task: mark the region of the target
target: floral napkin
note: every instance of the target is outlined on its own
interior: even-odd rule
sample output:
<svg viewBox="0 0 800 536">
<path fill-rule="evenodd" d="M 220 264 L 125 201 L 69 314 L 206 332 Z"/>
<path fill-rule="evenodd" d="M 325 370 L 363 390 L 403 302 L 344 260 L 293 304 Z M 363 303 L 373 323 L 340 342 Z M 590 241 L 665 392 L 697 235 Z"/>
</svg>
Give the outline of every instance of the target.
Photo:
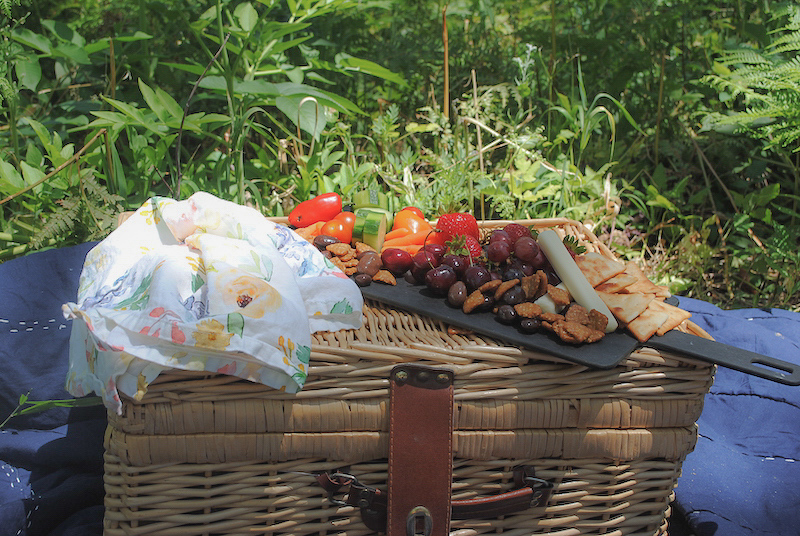
<svg viewBox="0 0 800 536">
<path fill-rule="evenodd" d="M 296 393 L 306 381 L 313 332 L 360 328 L 363 302 L 359 288 L 313 246 L 290 229 L 265 218 L 258 211 L 199 192 L 183 202 L 158 197 L 149 200 L 112 233 L 89 252 L 84 263 L 76 303 L 64 304 L 65 316 L 73 320 L 70 342 L 70 366 L 66 383 L 67 390 L 77 397 L 96 392 L 109 408 L 121 413 L 120 392 L 140 400 L 149 385 L 165 368 L 204 371 L 231 375 Z"/>
</svg>

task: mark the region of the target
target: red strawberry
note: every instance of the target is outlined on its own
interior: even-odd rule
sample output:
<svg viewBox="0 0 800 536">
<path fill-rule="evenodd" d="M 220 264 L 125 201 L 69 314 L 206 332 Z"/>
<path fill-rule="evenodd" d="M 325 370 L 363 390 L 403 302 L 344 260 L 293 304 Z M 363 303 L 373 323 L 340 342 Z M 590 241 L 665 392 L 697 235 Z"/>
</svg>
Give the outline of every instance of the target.
<svg viewBox="0 0 800 536">
<path fill-rule="evenodd" d="M 508 234 L 511 239 L 511 244 L 515 243 L 517 239 L 524 236 L 527 237 L 531 237 L 532 236 L 531 232 L 529 228 L 521 224 L 517 223 L 510 223 L 502 227 Z"/>
<path fill-rule="evenodd" d="M 463 213 L 448 213 L 439 217 L 435 228 L 440 231 L 437 238 L 444 243 L 449 242 L 454 237 L 460 235 L 473 236 L 477 241 L 480 237 L 479 229 L 476 219 L 471 214 Z"/>
<path fill-rule="evenodd" d="M 478 239 L 470 235 L 458 235 L 446 243 L 448 253 L 464 257 L 468 257 L 475 260 L 483 255 L 483 248 Z"/>
<path fill-rule="evenodd" d="M 465 235 L 465 246 L 469 253 L 472 259 L 476 259 L 480 257 L 483 253 L 483 249 L 478 239 L 470 235 Z"/>
</svg>

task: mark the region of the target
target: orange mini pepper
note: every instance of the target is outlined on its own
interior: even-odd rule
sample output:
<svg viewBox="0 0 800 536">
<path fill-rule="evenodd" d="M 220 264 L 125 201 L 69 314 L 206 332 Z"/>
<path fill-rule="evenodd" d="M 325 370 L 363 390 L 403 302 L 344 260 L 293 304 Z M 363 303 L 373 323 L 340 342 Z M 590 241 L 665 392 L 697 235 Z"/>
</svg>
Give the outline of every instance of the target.
<svg viewBox="0 0 800 536">
<path fill-rule="evenodd" d="M 420 209 L 412 210 L 413 207 L 400 210 L 395 216 L 392 230 L 403 228 L 408 229 L 413 235 L 421 231 L 428 231 L 432 230 L 432 227 L 425 218 L 421 217 L 416 212 Z"/>
</svg>

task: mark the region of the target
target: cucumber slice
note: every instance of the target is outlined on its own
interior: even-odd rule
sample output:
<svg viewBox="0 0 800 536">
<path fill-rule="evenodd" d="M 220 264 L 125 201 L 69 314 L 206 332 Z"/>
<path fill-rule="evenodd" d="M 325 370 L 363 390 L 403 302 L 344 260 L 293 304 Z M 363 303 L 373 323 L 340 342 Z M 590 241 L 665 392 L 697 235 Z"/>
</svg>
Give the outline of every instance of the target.
<svg viewBox="0 0 800 536">
<path fill-rule="evenodd" d="M 387 220 L 385 214 L 380 212 L 370 212 L 363 217 L 363 226 L 361 230 L 361 241 L 372 247 L 377 251 L 380 251 L 383 244 L 387 227 Z M 358 216 L 357 221 L 358 224 Z"/>
<path fill-rule="evenodd" d="M 366 220 L 366 217 L 362 215 L 356 215 L 352 236 L 353 242 L 359 241 L 363 242 L 363 232 Z"/>
<path fill-rule="evenodd" d="M 386 210 L 390 210 L 388 196 L 384 193 L 377 190 L 370 189 L 368 190 L 363 190 L 354 194 L 353 200 L 354 206 L 357 209 L 363 207 L 371 207 L 380 208 Z"/>
<path fill-rule="evenodd" d="M 386 217 L 387 223 L 387 228 L 390 229 L 392 228 L 394 217 L 394 213 L 389 210 L 376 207 L 362 207 L 355 210 L 356 217 L 360 216 L 365 217 L 370 213 L 377 213 L 382 214 Z"/>
</svg>

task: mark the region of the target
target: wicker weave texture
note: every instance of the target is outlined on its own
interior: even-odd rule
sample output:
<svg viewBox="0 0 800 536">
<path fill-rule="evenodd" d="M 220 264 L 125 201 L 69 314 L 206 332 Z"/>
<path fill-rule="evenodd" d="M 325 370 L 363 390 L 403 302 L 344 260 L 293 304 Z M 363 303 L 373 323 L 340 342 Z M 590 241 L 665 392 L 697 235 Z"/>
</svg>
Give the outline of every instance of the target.
<svg viewBox="0 0 800 536">
<path fill-rule="evenodd" d="M 178 464 L 136 467 L 120 463 L 113 455 L 106 455 L 106 536 L 155 535 L 303 534 L 346 535 L 372 534 L 362 523 L 357 508 L 331 504 L 309 473 L 343 470 L 370 486 L 382 486 L 387 478 L 385 461 L 342 466 L 325 459 L 298 459 L 281 463 Z M 457 499 L 467 499 L 489 495 L 509 489 L 511 468 L 520 463 L 535 465 L 538 477 L 554 482 L 556 488 L 547 506 L 493 520 L 454 520 L 451 526 L 452 534 L 462 536 L 475 534 L 616 535 L 643 535 L 666 534 L 665 518 L 668 512 L 672 489 L 678 476 L 677 464 L 657 460 L 617 463 L 597 458 L 578 459 L 567 462 L 557 459 L 475 461 L 455 458 L 453 496 Z"/>
</svg>

